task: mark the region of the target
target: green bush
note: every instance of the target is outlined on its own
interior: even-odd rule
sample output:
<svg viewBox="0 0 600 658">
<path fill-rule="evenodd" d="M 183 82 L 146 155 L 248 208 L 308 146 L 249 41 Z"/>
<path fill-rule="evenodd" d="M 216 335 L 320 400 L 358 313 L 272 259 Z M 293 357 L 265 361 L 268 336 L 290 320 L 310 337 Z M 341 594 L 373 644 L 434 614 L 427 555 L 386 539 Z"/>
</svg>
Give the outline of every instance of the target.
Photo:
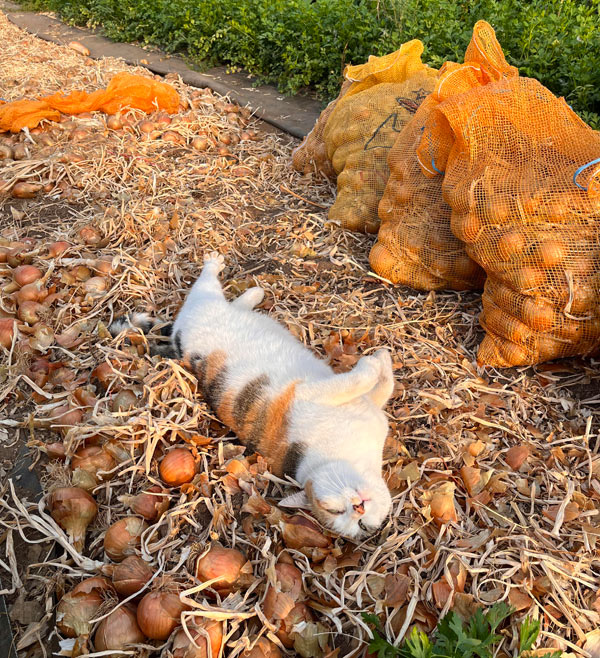
<svg viewBox="0 0 600 658">
<path fill-rule="evenodd" d="M 361 63 L 371 54 L 381 55 L 391 51 L 407 40 L 419 37 L 425 44 L 425 59 L 436 67 L 446 59 L 461 60 L 475 22 L 483 18 L 493 25 L 510 62 L 519 68 L 522 74 L 538 79 L 556 94 L 564 97 L 582 116 L 596 127 L 600 127 L 600 33 L 597 27 L 600 16 L 600 0 L 453 0 L 23 0 L 31 6 L 52 10 L 73 23 L 100 26 L 109 38 L 157 45 L 171 52 L 183 52 L 195 63 L 209 65 L 219 62 L 242 67 L 258 75 L 261 80 L 275 83 L 282 92 L 294 93 L 310 85 L 324 101 L 337 95 L 343 66 L 348 63 Z"/>
</svg>

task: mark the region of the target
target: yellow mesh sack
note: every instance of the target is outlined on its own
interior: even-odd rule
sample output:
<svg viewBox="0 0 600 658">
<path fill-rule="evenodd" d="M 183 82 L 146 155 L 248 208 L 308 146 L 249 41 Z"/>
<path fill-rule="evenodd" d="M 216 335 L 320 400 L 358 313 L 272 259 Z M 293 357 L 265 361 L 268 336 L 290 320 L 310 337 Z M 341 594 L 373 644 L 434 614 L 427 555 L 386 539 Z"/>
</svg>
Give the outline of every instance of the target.
<svg viewBox="0 0 600 658">
<path fill-rule="evenodd" d="M 0 132 L 9 131 L 17 133 L 23 128 L 34 128 L 43 120 L 60 121 L 60 112 L 67 114 L 78 114 L 86 112 L 99 111 L 111 114 L 125 108 L 139 109 L 148 113 L 160 108 L 174 114 L 179 108 L 179 97 L 177 92 L 171 85 L 149 78 L 123 72 L 115 75 L 106 88 L 89 93 L 82 91 L 75 91 L 67 95 L 58 93 L 35 100 L 23 100 L 7 103 L 0 106 Z"/>
<path fill-rule="evenodd" d="M 335 180 L 337 175 L 327 154 L 327 150 L 323 136 L 324 129 L 330 116 L 339 100 L 348 90 L 353 83 L 349 80 L 345 80 L 342 85 L 340 92 L 337 98 L 330 103 L 321 113 L 314 127 L 311 131 L 304 139 L 299 146 L 294 149 L 292 153 L 292 165 L 294 169 L 302 173 L 307 174 L 313 172 L 319 172 L 331 180 Z"/>
<path fill-rule="evenodd" d="M 450 227 L 451 208 L 442 197 L 442 178 L 434 165 L 426 159 L 421 161 L 418 149 L 425 123 L 433 110 L 448 97 L 458 95 L 502 77 L 516 75 L 517 71 L 507 63 L 493 30 L 487 23 L 480 21 L 475 25 L 471 41 L 466 52 L 464 65 L 447 61 L 441 70 L 435 90 L 424 101 L 397 139 L 389 155 L 390 176 L 379 206 L 380 227 L 377 241 L 370 252 L 370 263 L 375 272 L 393 282 L 421 290 L 453 289 L 457 290 L 480 289 L 485 279 L 485 272 L 467 255 L 463 243 L 454 236 Z"/>
<path fill-rule="evenodd" d="M 352 84 L 330 113 L 323 134 L 328 156 L 337 175 L 337 197 L 329 213 L 329 218 L 340 222 L 343 227 L 354 231 L 376 233 L 379 226 L 377 208 L 389 176 L 387 160 L 389 152 L 400 132 L 423 100 L 434 88 L 437 72 L 421 62 L 423 45 L 418 39 L 404 44 L 397 52 L 381 57 L 370 57 L 367 64 L 346 68 L 345 75 Z"/>
<path fill-rule="evenodd" d="M 537 81 L 513 76 L 472 90 L 462 95 L 448 98 L 434 110 L 427 121 L 420 146 L 423 162 L 433 161 L 444 173 L 443 194 L 452 209 L 451 227 L 455 235 L 466 243 L 467 253 L 487 271 L 481 322 L 487 333 L 478 351 L 478 363 L 501 367 L 534 364 L 556 358 L 594 353 L 600 346 L 600 134 L 582 122 L 562 99 L 557 98 Z"/>
</svg>

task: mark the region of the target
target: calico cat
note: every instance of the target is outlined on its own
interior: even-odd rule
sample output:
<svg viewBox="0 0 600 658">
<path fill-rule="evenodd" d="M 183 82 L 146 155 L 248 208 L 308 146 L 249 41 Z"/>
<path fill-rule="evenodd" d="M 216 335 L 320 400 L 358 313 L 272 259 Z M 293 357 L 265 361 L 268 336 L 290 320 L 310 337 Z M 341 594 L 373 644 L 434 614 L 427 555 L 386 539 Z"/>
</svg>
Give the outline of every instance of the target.
<svg viewBox="0 0 600 658">
<path fill-rule="evenodd" d="M 233 429 L 243 444 L 270 460 L 275 475 L 290 474 L 305 489 L 282 500 L 280 504 L 293 507 L 309 507 L 322 523 L 341 534 L 355 538 L 381 526 L 391 508 L 391 496 L 381 474 L 383 445 L 388 431 L 387 417 L 382 410 L 393 392 L 394 382 L 390 354 L 385 348 L 361 358 L 352 371 L 338 375 L 275 320 L 252 310 L 263 300 L 264 291 L 258 287 L 249 289 L 231 303 L 226 301 L 218 277 L 225 264 L 222 255 L 214 253 L 207 255 L 201 275 L 191 289 L 173 324 L 163 333 L 170 334 L 170 343 L 162 355 L 183 359 L 198 378 L 203 396 L 224 424 Z M 109 329 L 114 336 L 127 327 L 135 326 L 146 332 L 158 321 L 144 314 L 137 313 L 115 321 Z"/>
</svg>

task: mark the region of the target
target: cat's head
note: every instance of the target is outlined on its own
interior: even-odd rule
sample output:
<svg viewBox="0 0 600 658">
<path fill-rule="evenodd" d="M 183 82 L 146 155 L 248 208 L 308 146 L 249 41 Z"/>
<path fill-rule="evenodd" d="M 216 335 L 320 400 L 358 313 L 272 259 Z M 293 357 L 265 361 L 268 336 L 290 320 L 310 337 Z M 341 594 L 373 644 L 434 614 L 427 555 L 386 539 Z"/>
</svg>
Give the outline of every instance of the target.
<svg viewBox="0 0 600 658">
<path fill-rule="evenodd" d="M 292 495 L 281 501 L 280 505 L 292 507 L 309 507 L 317 519 L 326 526 L 342 535 L 355 538 L 365 533 L 373 531 L 380 527 L 390 511 L 391 497 L 387 486 L 381 476 L 367 476 L 359 474 L 351 464 L 343 461 L 326 462 L 313 472 L 306 483 L 304 491 Z"/>
</svg>

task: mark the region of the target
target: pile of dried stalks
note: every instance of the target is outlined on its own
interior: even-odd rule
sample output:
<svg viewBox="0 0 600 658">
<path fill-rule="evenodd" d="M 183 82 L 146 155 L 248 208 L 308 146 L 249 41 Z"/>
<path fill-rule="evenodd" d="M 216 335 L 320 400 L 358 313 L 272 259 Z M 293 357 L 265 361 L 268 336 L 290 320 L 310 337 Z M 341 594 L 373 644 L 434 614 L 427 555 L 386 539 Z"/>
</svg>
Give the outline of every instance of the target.
<svg viewBox="0 0 600 658">
<path fill-rule="evenodd" d="M 333 190 L 320 180 L 295 174 L 290 167 L 291 140 L 248 122 L 248 114 L 207 91 L 194 90 L 172 78 L 185 106 L 178 115 L 145 131 L 141 116 L 123 116 L 127 129 L 110 129 L 103 115 L 70 119 L 31 136 L 19 135 L 23 159 L 0 161 L 1 196 L 1 316 L 17 314 L 13 279 L 17 265 L 30 263 L 39 269 L 48 294 L 39 310 L 46 345 L 25 322 L 4 351 L 0 374 L 0 428 L 38 449 L 47 493 L 71 482 L 74 453 L 85 446 L 112 443 L 120 463 L 88 485 L 99 511 L 87 529 L 85 548 L 78 554 L 49 512 L 48 496 L 37 506 L 19 497 L 11 484 L 4 483 L 0 500 L 3 584 L 9 593 L 24 585 L 29 597 L 44 601 L 40 619 L 14 629 L 22 655 L 44 652 L 56 636 L 53 612 L 56 600 L 82 580 L 107 571 L 103 542 L 108 526 L 131 514 L 122 496 L 157 486 L 168 491 L 168 511 L 144 528 L 134 551 L 150 564 L 154 577 L 147 589 L 159 585 L 185 592 L 187 627 L 206 619 L 223 622 L 223 655 L 235 657 L 252 648 L 260 637 L 269 638 L 250 655 L 276 655 L 274 644 L 303 656 L 359 656 L 370 636 L 361 612 L 378 613 L 390 640 L 399 642 L 414 623 L 429 631 L 449 608 L 467 616 L 475 607 L 506 599 L 517 609 L 503 635 L 502 651 L 507 655 L 518 645 L 519 619 L 528 614 L 542 621 L 541 646 L 588 656 L 600 624 L 599 578 L 596 543 L 599 535 L 600 465 L 598 434 L 599 373 L 594 363 L 576 360 L 529 369 L 482 371 L 474 367 L 479 303 L 471 293 L 421 294 L 393 287 L 368 272 L 370 238 L 343 232 L 325 220 Z M 110 339 L 105 328 L 113 316 L 134 309 L 155 309 L 166 319 L 174 316 L 208 249 L 226 254 L 225 282 L 230 295 L 258 283 L 268 291 L 263 308 L 339 369 L 351 367 L 361 354 L 384 344 L 393 350 L 398 386 L 389 408 L 391 430 L 385 456 L 385 469 L 394 498 L 393 513 L 381 532 L 358 544 L 294 524 L 276 506 L 288 484 L 271 475 L 262 457 L 247 454 L 198 397 L 192 376 L 177 362 L 149 358 L 143 338 L 132 345 Z M 0 88 L 6 100 L 76 88 L 91 90 L 105 85 L 115 72 L 131 68 L 116 60 L 94 62 L 69 49 L 45 43 L 20 31 L 0 15 Z M 214 542 L 241 551 L 248 560 L 234 588 L 221 588 L 196 573 L 196 562 Z M 157 472 L 161 456 L 174 444 L 190 448 L 198 471 L 189 483 L 169 489 Z M 54 554 L 42 553 L 37 564 L 19 566 L 15 541 L 56 540 Z M 302 579 L 273 610 L 273 594 L 285 588 L 276 562 L 296 565 Z M 138 648 L 115 655 L 142 655 L 174 650 L 171 642 L 144 640 Z M 15 199 L 10 192 L 17 180 L 40 186 L 33 199 Z M 66 241 L 71 246 L 56 256 L 55 241 Z"/>
</svg>

